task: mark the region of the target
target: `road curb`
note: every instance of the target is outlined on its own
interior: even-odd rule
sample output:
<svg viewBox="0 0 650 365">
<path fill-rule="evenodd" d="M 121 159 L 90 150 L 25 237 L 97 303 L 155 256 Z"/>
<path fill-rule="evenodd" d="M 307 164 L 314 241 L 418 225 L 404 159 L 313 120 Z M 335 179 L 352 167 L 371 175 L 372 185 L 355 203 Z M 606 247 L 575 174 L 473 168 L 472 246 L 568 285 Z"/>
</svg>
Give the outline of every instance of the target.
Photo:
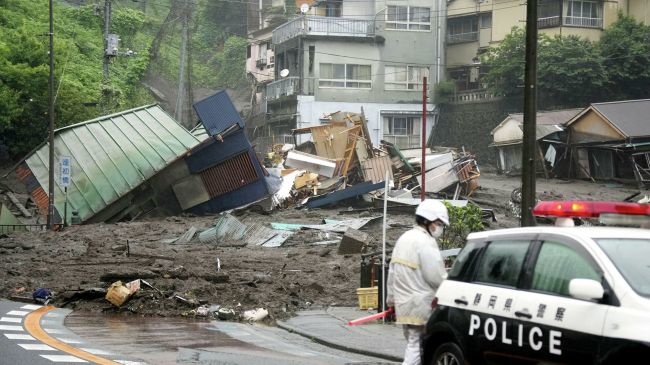
<svg viewBox="0 0 650 365">
<path fill-rule="evenodd" d="M 306 332 L 283 322 L 278 321 L 276 324 L 279 328 L 283 329 L 291 333 L 294 333 L 309 339 L 315 342 L 334 348 L 345 351 L 359 354 L 383 359 L 391 361 L 402 362 L 404 358 L 368 350 L 361 349 L 330 341 Z"/>
</svg>

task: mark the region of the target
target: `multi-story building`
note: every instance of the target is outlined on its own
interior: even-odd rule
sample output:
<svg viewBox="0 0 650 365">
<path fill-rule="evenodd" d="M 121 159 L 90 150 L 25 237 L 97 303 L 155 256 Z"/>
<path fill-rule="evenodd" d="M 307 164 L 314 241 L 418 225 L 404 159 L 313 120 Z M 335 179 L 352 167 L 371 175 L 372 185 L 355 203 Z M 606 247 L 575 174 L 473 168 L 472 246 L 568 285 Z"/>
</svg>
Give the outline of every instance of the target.
<svg viewBox="0 0 650 365">
<path fill-rule="evenodd" d="M 386 139 L 402 148 L 421 147 L 423 103 L 423 78 L 427 76 L 429 85 L 436 83 L 442 75 L 441 60 L 442 39 L 438 36 L 443 26 L 444 17 L 439 16 L 441 0 L 376 1 L 372 0 L 327 0 L 297 5 L 303 11 L 272 30 L 271 37 L 274 59 L 274 80 L 258 90 L 259 101 L 266 102 L 266 119 L 264 125 L 257 125 L 254 137 L 272 136 L 274 142 L 282 142 L 282 136 L 290 135 L 292 129 L 327 123 L 326 115 L 338 111 L 364 113 L 373 144 Z M 435 104 L 429 99 L 426 103 L 426 130 L 430 131 L 434 122 Z M 250 66 L 256 54 L 251 45 Z M 259 71 L 248 68 L 249 73 L 256 75 Z"/>
<path fill-rule="evenodd" d="M 526 15 L 526 2 L 518 0 L 449 0 L 447 4 L 447 22 L 445 51 L 446 77 L 454 81 L 458 91 L 475 91 L 482 88 L 481 75 L 484 71 L 480 65 L 480 54 L 489 47 L 499 43 L 516 26 L 525 27 Z M 650 20 L 650 0 L 538 0 L 538 28 L 540 33 L 567 35 L 576 35 L 594 41 L 599 39 L 604 29 L 617 20 L 619 11 L 626 15 L 630 15 L 647 24 Z M 481 94 L 476 92 L 474 96 Z"/>
</svg>

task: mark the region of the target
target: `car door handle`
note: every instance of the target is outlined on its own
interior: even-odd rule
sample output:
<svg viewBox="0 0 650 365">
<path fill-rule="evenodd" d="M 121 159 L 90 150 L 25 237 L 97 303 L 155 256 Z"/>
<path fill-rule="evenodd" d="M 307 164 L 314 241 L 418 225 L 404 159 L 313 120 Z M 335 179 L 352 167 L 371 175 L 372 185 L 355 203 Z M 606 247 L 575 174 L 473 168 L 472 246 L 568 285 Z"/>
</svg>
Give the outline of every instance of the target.
<svg viewBox="0 0 650 365">
<path fill-rule="evenodd" d="M 468 301 L 463 297 L 461 298 L 457 298 L 453 301 L 457 304 L 468 305 Z"/>
<path fill-rule="evenodd" d="M 522 311 L 515 311 L 515 313 L 514 313 L 516 317 L 530 319 L 532 318 L 532 315 L 526 310 Z"/>
</svg>

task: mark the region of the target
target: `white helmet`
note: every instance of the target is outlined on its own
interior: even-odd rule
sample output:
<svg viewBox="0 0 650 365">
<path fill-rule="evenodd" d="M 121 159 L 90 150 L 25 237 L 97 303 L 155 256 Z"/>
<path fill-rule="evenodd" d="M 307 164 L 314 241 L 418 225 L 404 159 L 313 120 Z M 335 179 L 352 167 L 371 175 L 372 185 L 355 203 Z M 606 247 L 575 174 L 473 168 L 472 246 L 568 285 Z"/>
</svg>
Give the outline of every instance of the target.
<svg viewBox="0 0 650 365">
<path fill-rule="evenodd" d="M 420 203 L 417 208 L 415 214 L 422 217 L 431 222 L 438 220 L 438 219 L 442 221 L 445 225 L 449 226 L 449 220 L 448 211 L 445 205 L 439 200 L 426 199 Z"/>
</svg>

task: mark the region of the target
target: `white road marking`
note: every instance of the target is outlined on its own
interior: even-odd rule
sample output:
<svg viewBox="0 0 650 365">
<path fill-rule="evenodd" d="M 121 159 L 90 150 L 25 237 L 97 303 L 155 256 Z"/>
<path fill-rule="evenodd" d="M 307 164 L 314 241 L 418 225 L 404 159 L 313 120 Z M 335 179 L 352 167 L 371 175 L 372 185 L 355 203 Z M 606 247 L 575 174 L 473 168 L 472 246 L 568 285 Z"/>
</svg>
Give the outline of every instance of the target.
<svg viewBox="0 0 650 365">
<path fill-rule="evenodd" d="M 51 334 L 62 334 L 67 333 L 67 332 L 61 329 L 43 329 L 46 333 Z"/>
<path fill-rule="evenodd" d="M 0 322 L 20 323 L 22 322 L 22 318 L 16 317 L 1 317 L 0 320 Z"/>
<path fill-rule="evenodd" d="M 4 325 L 0 325 L 0 330 L 5 331 L 24 331 L 23 327 L 21 326 Z"/>
<path fill-rule="evenodd" d="M 11 315 L 24 316 L 31 312 L 25 311 L 11 310 L 13 311 L 8 312 L 7 315 Z"/>
<path fill-rule="evenodd" d="M 143 362 L 134 361 L 124 360 L 112 360 L 115 362 L 125 365 L 148 365 L 147 363 Z"/>
<path fill-rule="evenodd" d="M 35 305 L 29 304 L 30 305 L 25 305 L 20 308 L 30 310 L 35 310 L 40 308 L 43 307 L 39 305 Z"/>
<path fill-rule="evenodd" d="M 17 340 L 36 340 L 35 338 L 30 335 L 26 334 L 4 334 L 8 339 Z"/>
<path fill-rule="evenodd" d="M 82 363 L 86 363 L 88 362 L 84 360 L 73 356 L 65 355 L 39 355 L 42 357 L 54 362 L 69 362 Z"/>
<path fill-rule="evenodd" d="M 56 349 L 44 344 L 17 344 L 26 350 L 41 351 L 56 351 Z"/>
</svg>

